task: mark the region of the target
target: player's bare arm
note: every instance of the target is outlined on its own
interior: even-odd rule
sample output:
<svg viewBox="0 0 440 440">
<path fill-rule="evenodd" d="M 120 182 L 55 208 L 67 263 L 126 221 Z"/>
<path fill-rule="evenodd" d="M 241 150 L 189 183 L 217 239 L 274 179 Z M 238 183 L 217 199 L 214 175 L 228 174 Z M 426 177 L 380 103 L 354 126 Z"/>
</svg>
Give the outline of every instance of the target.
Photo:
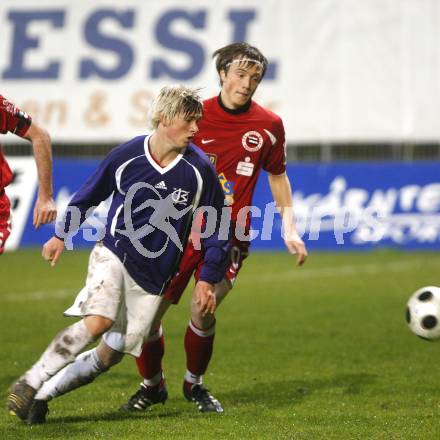
<svg viewBox="0 0 440 440">
<path fill-rule="evenodd" d="M 27 139 L 32 143 L 38 173 L 39 187 L 37 199 L 34 209 L 33 218 L 33 224 L 36 229 L 41 225 L 49 223 L 55 220 L 56 216 L 56 210 L 55 203 L 53 199 L 52 176 L 52 163 L 51 140 L 49 135 L 46 130 L 39 127 L 34 121 L 24 136 Z"/>
<path fill-rule="evenodd" d="M 297 232 L 294 220 L 293 204 L 291 187 L 290 182 L 286 173 L 278 175 L 269 174 L 268 180 L 274 200 L 279 211 L 282 217 L 284 232 L 284 238 L 285 244 L 289 252 L 297 255 L 297 265 L 301 266 L 305 261 L 308 255 L 307 250 L 303 241 Z"/>
<path fill-rule="evenodd" d="M 51 263 L 51 266 L 55 266 L 62 253 L 64 249 L 64 241 L 54 236 L 50 239 L 43 245 L 42 252 L 42 257 L 47 261 Z"/>
</svg>

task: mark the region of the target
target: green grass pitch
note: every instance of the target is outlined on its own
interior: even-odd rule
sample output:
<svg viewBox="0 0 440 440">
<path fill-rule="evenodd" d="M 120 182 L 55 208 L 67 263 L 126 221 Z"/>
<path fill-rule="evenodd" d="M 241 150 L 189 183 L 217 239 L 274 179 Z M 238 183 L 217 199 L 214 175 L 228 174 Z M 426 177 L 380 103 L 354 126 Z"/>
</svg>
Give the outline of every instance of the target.
<svg viewBox="0 0 440 440">
<path fill-rule="evenodd" d="M 51 402 L 48 423 L 42 426 L 28 427 L 4 410 L 0 412 L 0 438 L 69 439 L 276 439 L 406 439 L 440 439 L 440 342 L 426 342 L 411 334 L 404 321 L 405 304 L 410 294 L 423 285 L 440 285 L 440 254 L 423 252 L 376 251 L 369 253 L 314 253 L 303 268 L 296 268 L 292 257 L 285 253 L 254 253 L 246 262 L 233 291 L 218 311 L 215 353 L 204 383 L 224 405 L 225 413 L 221 415 L 203 415 L 181 397 L 181 382 L 185 367 L 183 336 L 189 317 L 189 291 L 178 306 L 172 308 L 165 319 L 166 353 L 164 363 L 170 396 L 166 405 L 155 406 L 147 413 L 131 415 L 119 412 L 118 408 L 137 388 L 139 381 L 133 360 L 129 357 L 90 385 Z M 57 267 L 52 268 L 40 258 L 40 250 L 24 250 L 2 256 L 0 269 L 1 335 L 0 364 L 1 396 L 4 402 L 9 385 L 36 360 L 52 337 L 72 321 L 61 314 L 84 283 L 88 255 L 87 251 L 65 252 Z"/>
</svg>

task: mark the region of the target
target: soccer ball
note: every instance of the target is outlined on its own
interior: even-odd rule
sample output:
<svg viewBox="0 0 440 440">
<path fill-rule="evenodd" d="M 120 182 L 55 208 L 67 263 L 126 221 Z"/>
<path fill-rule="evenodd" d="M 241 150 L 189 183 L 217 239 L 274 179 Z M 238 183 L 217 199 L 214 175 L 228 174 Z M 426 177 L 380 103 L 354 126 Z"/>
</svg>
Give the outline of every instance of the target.
<svg viewBox="0 0 440 440">
<path fill-rule="evenodd" d="M 412 332 L 423 339 L 432 340 L 440 338 L 440 288 L 433 286 L 427 286 L 419 289 L 411 296 L 407 304 L 406 315 L 406 320 Z"/>
</svg>

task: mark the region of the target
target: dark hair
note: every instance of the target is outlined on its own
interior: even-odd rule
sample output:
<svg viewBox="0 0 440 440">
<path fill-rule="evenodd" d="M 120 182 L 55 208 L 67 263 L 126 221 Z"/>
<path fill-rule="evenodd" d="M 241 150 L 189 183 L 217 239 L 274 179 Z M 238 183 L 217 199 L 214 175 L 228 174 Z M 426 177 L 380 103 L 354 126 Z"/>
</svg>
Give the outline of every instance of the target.
<svg viewBox="0 0 440 440">
<path fill-rule="evenodd" d="M 262 66 L 261 78 L 263 78 L 267 70 L 268 60 L 256 47 L 252 46 L 245 42 L 239 43 L 232 43 L 215 51 L 212 56 L 215 60 L 217 72 L 223 71 L 227 72 L 233 60 L 242 58 L 248 60 L 249 65 L 254 63 L 258 63 Z"/>
</svg>

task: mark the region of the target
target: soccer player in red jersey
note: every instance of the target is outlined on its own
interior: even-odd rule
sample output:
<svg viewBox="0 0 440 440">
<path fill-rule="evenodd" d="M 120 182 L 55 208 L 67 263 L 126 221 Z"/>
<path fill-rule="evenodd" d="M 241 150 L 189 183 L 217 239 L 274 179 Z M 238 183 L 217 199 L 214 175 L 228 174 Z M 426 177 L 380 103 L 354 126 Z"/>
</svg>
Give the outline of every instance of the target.
<svg viewBox="0 0 440 440">
<path fill-rule="evenodd" d="M 38 195 L 33 214 L 33 224 L 37 228 L 42 224 L 50 223 L 56 219 L 56 212 L 55 205 L 52 194 L 52 164 L 51 141 L 47 132 L 32 121 L 31 117 L 19 109 L 0 94 L 0 133 L 5 134 L 10 132 L 27 139 L 32 143 L 34 155 L 38 171 L 39 185 Z M 4 252 L 5 243 L 11 232 L 10 207 L 10 203 L 4 188 L 12 182 L 12 173 L 5 158 L 0 147 L 0 255 Z"/>
<path fill-rule="evenodd" d="M 250 215 L 240 215 L 240 209 L 250 205 L 259 173 L 263 169 L 268 172 L 269 183 L 274 199 L 283 219 L 284 237 L 288 252 L 297 254 L 297 264 L 302 266 L 307 256 L 307 250 L 296 230 L 293 215 L 291 186 L 286 172 L 285 133 L 281 118 L 251 99 L 265 74 L 268 62 L 260 51 L 246 43 L 235 43 L 219 49 L 213 53 L 222 90 L 219 95 L 204 101 L 204 115 L 199 124 L 199 131 L 194 141 L 210 158 L 214 165 L 224 190 L 226 199 L 232 208 L 232 223 L 236 232 L 231 244 L 231 264 L 223 280 L 215 286 L 217 307 L 231 289 L 243 261 L 248 254 L 249 241 L 245 239 L 250 226 Z M 202 376 L 206 372 L 213 350 L 216 320 L 214 314 L 202 314 L 199 305 L 193 298 L 191 305 L 191 317 L 185 336 L 184 342 L 187 358 L 187 368 L 183 385 L 183 392 L 186 399 L 195 403 L 201 412 L 224 412 L 220 402 L 211 395 L 202 384 Z M 144 380 L 140 388 L 122 408 L 128 410 L 142 410 L 154 403 L 162 402 L 164 383 L 161 362 L 164 352 L 164 337 L 160 325 L 143 345 L 143 352 L 137 360 L 138 369 Z M 189 243 L 177 274 L 172 281 L 165 295 L 170 302 L 177 303 L 194 272 L 196 280 L 201 270 L 202 254 Z"/>
</svg>

